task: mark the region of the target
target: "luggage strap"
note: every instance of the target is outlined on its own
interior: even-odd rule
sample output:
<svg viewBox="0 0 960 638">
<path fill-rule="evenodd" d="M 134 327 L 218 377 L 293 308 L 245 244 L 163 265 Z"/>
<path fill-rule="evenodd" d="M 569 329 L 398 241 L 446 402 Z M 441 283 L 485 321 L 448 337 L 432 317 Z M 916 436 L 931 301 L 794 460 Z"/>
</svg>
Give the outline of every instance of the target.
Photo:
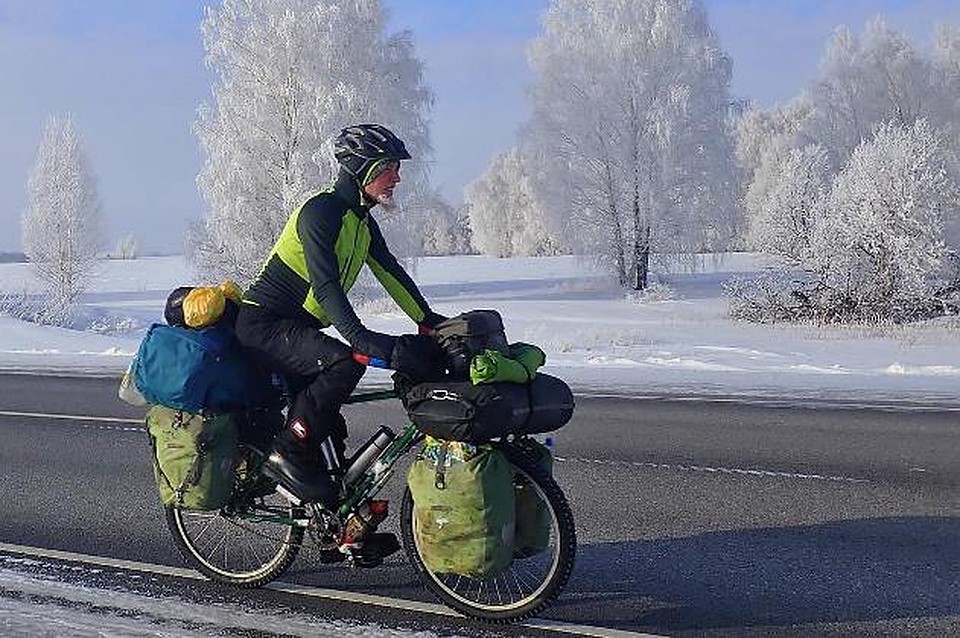
<svg viewBox="0 0 960 638">
<path fill-rule="evenodd" d="M 449 442 L 445 440 L 438 451 L 437 464 L 437 469 L 435 477 L 435 487 L 439 490 L 443 490 L 446 488 L 445 479 L 445 469 L 449 446 Z"/>
</svg>

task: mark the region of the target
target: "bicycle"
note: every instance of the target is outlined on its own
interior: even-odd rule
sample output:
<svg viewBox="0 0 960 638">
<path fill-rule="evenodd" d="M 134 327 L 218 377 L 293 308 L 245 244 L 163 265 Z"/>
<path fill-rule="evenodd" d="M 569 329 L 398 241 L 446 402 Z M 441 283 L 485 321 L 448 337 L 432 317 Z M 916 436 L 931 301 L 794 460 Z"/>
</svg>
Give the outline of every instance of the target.
<svg viewBox="0 0 960 638">
<path fill-rule="evenodd" d="M 425 436 L 410 422 L 351 484 L 345 486 L 345 496 L 336 512 L 310 504 L 299 504 L 280 494 L 258 471 L 265 457 L 255 446 L 242 444 L 234 491 L 228 504 L 217 512 L 186 511 L 173 506 L 166 506 L 166 522 L 181 553 L 197 570 L 212 580 L 247 588 L 259 587 L 280 577 L 295 560 L 307 535 L 321 552 L 336 552 L 344 524 L 360 507 L 378 494 L 393 476 L 396 463 L 418 445 Z M 530 438 L 520 434 L 489 442 L 503 452 L 512 467 L 515 487 L 533 487 L 549 513 L 550 531 L 546 550 L 531 556 L 515 556 L 512 564 L 503 572 L 480 578 L 431 571 L 421 558 L 412 496 L 409 487 L 404 490 L 400 512 L 401 543 L 412 566 L 428 590 L 444 604 L 467 616 L 494 622 L 511 622 L 535 615 L 560 594 L 572 571 L 577 547 L 573 515 L 563 492 L 540 461 Z M 355 404 L 399 397 L 393 389 L 354 394 L 346 403 Z"/>
</svg>

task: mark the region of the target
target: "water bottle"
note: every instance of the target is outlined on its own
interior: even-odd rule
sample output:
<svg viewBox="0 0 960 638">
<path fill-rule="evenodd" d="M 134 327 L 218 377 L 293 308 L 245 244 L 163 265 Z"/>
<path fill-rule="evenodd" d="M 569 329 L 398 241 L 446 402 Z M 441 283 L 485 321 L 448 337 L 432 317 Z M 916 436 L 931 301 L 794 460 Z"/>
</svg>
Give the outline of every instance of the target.
<svg viewBox="0 0 960 638">
<path fill-rule="evenodd" d="M 395 438 L 394 432 L 387 426 L 381 425 L 371 438 L 356 451 L 351 460 L 343 479 L 345 485 L 351 485 L 366 472 L 366 471 Z"/>
</svg>

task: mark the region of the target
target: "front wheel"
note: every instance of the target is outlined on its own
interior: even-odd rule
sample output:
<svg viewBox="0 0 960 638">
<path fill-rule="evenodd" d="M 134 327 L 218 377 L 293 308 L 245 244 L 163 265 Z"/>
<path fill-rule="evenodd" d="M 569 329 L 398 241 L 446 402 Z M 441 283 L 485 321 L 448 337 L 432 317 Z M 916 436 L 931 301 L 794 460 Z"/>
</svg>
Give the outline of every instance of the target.
<svg viewBox="0 0 960 638">
<path fill-rule="evenodd" d="M 410 488 L 404 492 L 400 521 L 404 547 L 411 563 L 429 590 L 444 604 L 468 616 L 494 622 L 515 621 L 536 614 L 560 593 L 572 571 L 576 550 L 576 538 L 572 512 L 561 489 L 536 457 L 522 445 L 498 444 L 512 466 L 516 489 L 532 489 L 548 516 L 550 532 L 539 542 L 536 553 L 516 553 L 510 566 L 496 574 L 480 577 L 430 571 L 423 560 L 415 527 L 414 504 Z"/>
<path fill-rule="evenodd" d="M 180 552 L 189 563 L 204 575 L 214 580 L 243 587 L 258 587 L 277 578 L 290 566 L 298 554 L 304 534 L 304 527 L 298 523 L 306 518 L 303 509 L 292 505 L 273 490 L 275 486 L 265 483 L 258 471 L 263 456 L 252 447 L 242 447 L 241 461 L 238 467 L 234 492 L 229 505 L 218 511 L 191 511 L 169 506 L 165 508 L 167 525 Z"/>
</svg>

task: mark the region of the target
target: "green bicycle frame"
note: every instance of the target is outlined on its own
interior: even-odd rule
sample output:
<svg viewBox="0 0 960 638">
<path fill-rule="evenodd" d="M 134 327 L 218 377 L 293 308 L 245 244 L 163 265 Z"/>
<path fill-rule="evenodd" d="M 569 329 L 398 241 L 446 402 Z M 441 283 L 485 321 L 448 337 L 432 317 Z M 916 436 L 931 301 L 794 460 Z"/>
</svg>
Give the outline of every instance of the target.
<svg viewBox="0 0 960 638">
<path fill-rule="evenodd" d="M 342 521 L 366 498 L 373 496 L 382 488 L 392 475 L 392 466 L 425 436 L 410 422 L 381 454 L 370 468 L 353 484 L 346 487 L 346 495 L 336 511 Z M 282 514 L 247 513 L 239 512 L 239 516 L 248 520 L 286 524 L 306 525 L 307 519 L 292 518 Z M 399 397 L 394 390 L 385 390 L 358 393 L 347 398 L 344 404 L 366 403 Z"/>
<path fill-rule="evenodd" d="M 413 423 L 409 423 L 393 440 L 372 465 L 354 484 L 346 487 L 346 495 L 338 509 L 338 514 L 342 519 L 349 515 L 364 499 L 376 494 L 393 474 L 392 469 L 397 460 L 411 450 L 424 436 Z M 359 393 L 351 396 L 343 403 L 347 404 L 364 403 L 399 397 L 394 390 L 384 390 Z"/>
</svg>

